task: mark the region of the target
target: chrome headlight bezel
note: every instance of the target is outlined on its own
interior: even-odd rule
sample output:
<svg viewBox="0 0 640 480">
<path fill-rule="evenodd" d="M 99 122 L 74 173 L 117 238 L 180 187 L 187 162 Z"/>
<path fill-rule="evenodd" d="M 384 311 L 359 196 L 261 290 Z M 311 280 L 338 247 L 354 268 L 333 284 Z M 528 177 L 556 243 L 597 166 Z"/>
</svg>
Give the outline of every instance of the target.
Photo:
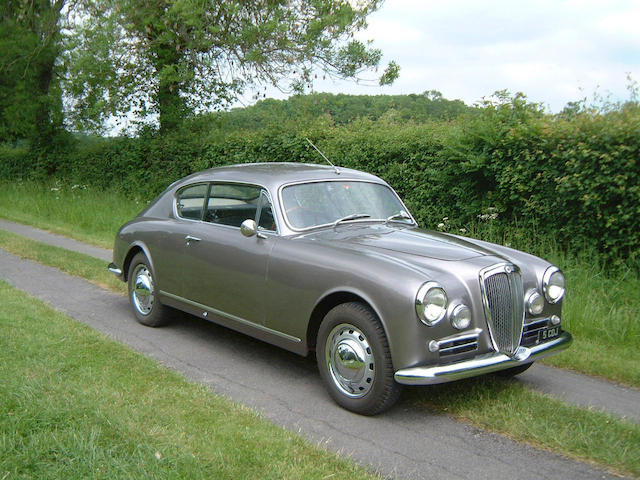
<svg viewBox="0 0 640 480">
<path fill-rule="evenodd" d="M 542 314 L 544 310 L 544 298 L 539 294 L 537 290 L 531 290 L 527 295 L 525 301 L 526 308 L 528 313 L 535 316 Z"/>
<path fill-rule="evenodd" d="M 471 325 L 472 319 L 471 312 L 470 308 L 463 304 L 458 304 L 452 309 L 450 316 L 450 322 L 453 327 L 458 330 L 463 330 L 467 329 Z"/>
<path fill-rule="evenodd" d="M 543 276 L 542 283 L 542 288 L 546 299 L 548 303 L 553 304 L 558 303 L 564 296 L 566 292 L 566 279 L 558 267 L 550 266 L 546 270 Z M 561 279 L 561 288 L 553 281 L 559 278 Z M 559 294 L 552 294 L 557 288 L 561 289 Z"/>
<path fill-rule="evenodd" d="M 448 304 L 448 298 L 444 289 L 438 282 L 431 281 L 426 283 L 421 286 L 416 295 L 415 303 L 415 307 L 418 318 L 427 326 L 433 326 L 440 322 L 446 315 Z M 443 300 L 438 303 L 429 300 L 430 297 L 433 300 L 437 298 L 440 293 Z M 435 306 L 435 308 L 427 309 L 431 306 Z"/>
</svg>

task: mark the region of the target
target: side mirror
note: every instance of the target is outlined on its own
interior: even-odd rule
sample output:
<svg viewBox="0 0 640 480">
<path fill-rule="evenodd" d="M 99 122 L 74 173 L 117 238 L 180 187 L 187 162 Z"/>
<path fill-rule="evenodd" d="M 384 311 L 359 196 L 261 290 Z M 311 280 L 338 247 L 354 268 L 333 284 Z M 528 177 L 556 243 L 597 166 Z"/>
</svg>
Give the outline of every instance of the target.
<svg viewBox="0 0 640 480">
<path fill-rule="evenodd" d="M 257 234 L 257 226 L 255 221 L 251 219 L 246 219 L 248 220 L 243 221 L 240 228 L 242 235 L 246 237 L 251 237 Z"/>
</svg>

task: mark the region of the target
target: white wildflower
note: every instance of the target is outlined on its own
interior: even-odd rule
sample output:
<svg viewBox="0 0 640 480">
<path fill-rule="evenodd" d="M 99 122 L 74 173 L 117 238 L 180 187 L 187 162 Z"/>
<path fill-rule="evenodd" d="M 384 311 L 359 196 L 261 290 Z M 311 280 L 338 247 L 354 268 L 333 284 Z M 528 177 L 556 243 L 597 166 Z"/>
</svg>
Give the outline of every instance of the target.
<svg viewBox="0 0 640 480">
<path fill-rule="evenodd" d="M 441 229 L 445 227 L 445 224 L 443 223 L 439 223 L 438 226 L 439 229 Z"/>
<path fill-rule="evenodd" d="M 459 230 L 461 233 L 465 233 L 468 231 L 464 228 L 460 228 Z"/>
</svg>

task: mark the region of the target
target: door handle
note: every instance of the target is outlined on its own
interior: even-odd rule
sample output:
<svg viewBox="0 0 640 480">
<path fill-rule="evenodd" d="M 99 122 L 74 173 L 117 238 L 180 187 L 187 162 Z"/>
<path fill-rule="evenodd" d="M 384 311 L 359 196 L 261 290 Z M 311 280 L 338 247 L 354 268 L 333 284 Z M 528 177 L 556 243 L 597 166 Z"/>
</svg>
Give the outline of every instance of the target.
<svg viewBox="0 0 640 480">
<path fill-rule="evenodd" d="M 185 238 L 187 244 L 193 241 L 193 242 L 197 242 L 201 241 L 201 239 L 190 235 L 187 235 Z"/>
</svg>

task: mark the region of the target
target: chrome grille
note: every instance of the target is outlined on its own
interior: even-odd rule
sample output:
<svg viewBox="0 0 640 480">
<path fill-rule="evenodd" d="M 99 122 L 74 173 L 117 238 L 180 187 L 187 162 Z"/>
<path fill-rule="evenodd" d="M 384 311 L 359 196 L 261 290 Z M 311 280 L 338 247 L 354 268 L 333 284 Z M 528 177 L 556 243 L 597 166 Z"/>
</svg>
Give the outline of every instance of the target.
<svg viewBox="0 0 640 480">
<path fill-rule="evenodd" d="M 481 274 L 481 285 L 483 293 L 483 302 L 488 325 L 494 347 L 498 351 L 510 355 L 515 353 L 520 344 L 522 335 L 524 318 L 524 300 L 522 283 L 520 275 L 515 266 L 507 264 L 500 264 L 484 270 Z"/>
</svg>

